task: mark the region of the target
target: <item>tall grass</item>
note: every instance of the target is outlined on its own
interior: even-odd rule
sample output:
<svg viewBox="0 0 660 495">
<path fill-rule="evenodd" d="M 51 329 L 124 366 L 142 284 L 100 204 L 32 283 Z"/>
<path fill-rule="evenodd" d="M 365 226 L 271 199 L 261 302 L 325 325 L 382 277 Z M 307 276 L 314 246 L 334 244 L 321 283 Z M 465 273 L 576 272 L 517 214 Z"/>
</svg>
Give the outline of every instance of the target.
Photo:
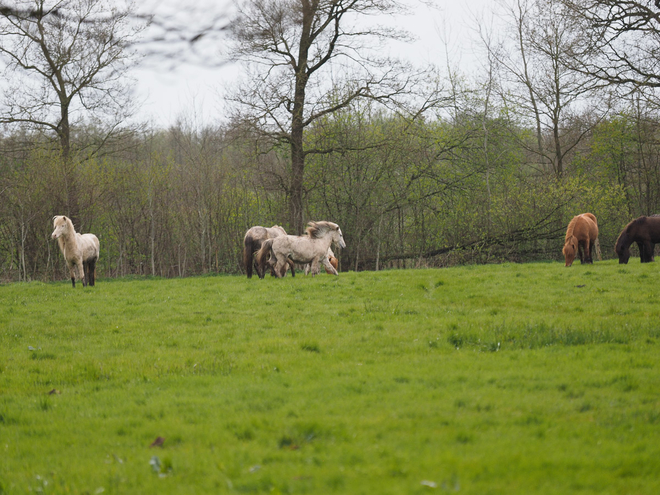
<svg viewBox="0 0 660 495">
<path fill-rule="evenodd" d="M 660 481 L 660 401 L 657 393 L 660 329 L 658 266 L 632 262 L 623 268 L 611 261 L 565 269 L 561 263 L 459 267 L 439 270 L 388 271 L 263 280 L 224 276 L 170 280 L 148 279 L 100 280 L 95 288 L 72 288 L 65 282 L 0 286 L 0 493 L 427 493 L 659 493 Z M 149 447 L 157 437 L 165 438 L 162 446 Z"/>
</svg>

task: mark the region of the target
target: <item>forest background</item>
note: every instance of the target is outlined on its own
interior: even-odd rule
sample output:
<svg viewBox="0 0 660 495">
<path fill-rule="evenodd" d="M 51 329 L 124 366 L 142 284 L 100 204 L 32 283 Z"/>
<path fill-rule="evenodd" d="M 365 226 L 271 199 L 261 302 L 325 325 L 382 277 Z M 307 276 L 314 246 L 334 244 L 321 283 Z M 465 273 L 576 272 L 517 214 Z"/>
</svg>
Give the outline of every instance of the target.
<svg viewBox="0 0 660 495">
<path fill-rule="evenodd" d="M 402 7 L 398 2 L 333 0 L 277 2 L 245 1 L 231 19 L 213 18 L 201 26 L 185 26 L 114 3 L 97 0 L 25 0 L 0 9 L 0 56 L 4 77 L 0 89 L 0 281 L 54 280 L 66 278 L 64 261 L 51 237 L 53 214 L 69 214 L 79 232 L 94 232 L 102 242 L 97 277 L 148 275 L 167 277 L 241 272 L 242 237 L 249 226 L 278 224 L 299 235 L 308 220 L 332 220 L 341 226 L 348 246 L 339 253 L 341 270 L 560 259 L 566 225 L 574 215 L 588 211 L 598 216 L 602 254 L 611 258 L 617 235 L 631 218 L 660 212 L 659 76 L 660 10 L 653 1 L 519 0 L 501 2 L 497 28 L 475 20 L 475 29 L 483 49 L 479 74 L 468 76 L 455 65 L 419 68 L 378 54 L 383 39 L 403 41 L 408 34 L 375 24 L 366 29 L 353 21 L 365 14 L 376 20 Z M 230 111 L 212 126 L 184 116 L 167 129 L 139 122 L 139 110 L 131 100 L 129 69 L 140 57 L 186 57 L 192 52 L 171 47 L 199 48 L 199 40 L 227 48 L 227 56 L 243 61 L 250 77 L 226 97 Z"/>
</svg>

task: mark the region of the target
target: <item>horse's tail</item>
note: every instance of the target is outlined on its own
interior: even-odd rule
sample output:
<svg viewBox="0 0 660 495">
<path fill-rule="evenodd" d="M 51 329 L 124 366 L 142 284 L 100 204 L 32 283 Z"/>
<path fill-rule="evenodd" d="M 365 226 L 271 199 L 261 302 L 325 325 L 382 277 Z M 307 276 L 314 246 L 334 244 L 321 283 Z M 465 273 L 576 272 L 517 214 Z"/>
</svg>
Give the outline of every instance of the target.
<svg viewBox="0 0 660 495">
<path fill-rule="evenodd" d="M 254 240 L 250 234 L 244 238 L 243 262 L 248 278 L 251 278 L 253 273 L 253 264 L 254 244 Z"/>
<path fill-rule="evenodd" d="M 597 237 L 594 244 L 595 246 L 595 251 L 599 261 L 602 261 L 602 257 L 599 240 Z"/>
<path fill-rule="evenodd" d="M 256 256 L 256 261 L 258 268 L 258 273 L 261 278 L 263 278 L 265 271 L 265 265 L 271 251 L 273 239 L 268 239 L 263 242 L 261 247 Z"/>
</svg>

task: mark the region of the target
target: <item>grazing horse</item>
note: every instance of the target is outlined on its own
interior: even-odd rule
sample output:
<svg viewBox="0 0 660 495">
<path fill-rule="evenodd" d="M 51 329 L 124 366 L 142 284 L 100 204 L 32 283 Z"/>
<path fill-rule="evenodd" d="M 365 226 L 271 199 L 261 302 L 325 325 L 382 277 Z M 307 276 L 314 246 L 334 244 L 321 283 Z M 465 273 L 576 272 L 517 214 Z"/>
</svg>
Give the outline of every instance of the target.
<svg viewBox="0 0 660 495">
<path fill-rule="evenodd" d="M 246 233 L 244 237 L 243 262 L 248 278 L 251 278 L 253 273 L 253 262 L 259 278 L 264 278 L 264 273 L 260 272 L 260 268 L 257 264 L 254 255 L 261 248 L 263 241 L 280 236 L 287 236 L 286 231 L 281 226 L 275 225 L 273 227 L 267 228 L 260 226 L 251 227 Z M 291 262 L 292 276 L 295 276 L 295 271 Z"/>
<path fill-rule="evenodd" d="M 54 230 L 52 234 L 52 239 L 57 239 L 60 249 L 67 263 L 70 272 L 72 284 L 75 289 L 75 278 L 81 279 L 84 286 L 95 286 L 95 268 L 100 252 L 100 244 L 98 239 L 95 235 L 90 233 L 84 234 L 76 233 L 72 221 L 66 216 L 53 216 Z"/>
<path fill-rule="evenodd" d="M 562 252 L 565 257 L 565 266 L 570 268 L 577 254 L 579 255 L 581 263 L 589 264 L 593 263 L 592 255 L 595 250 L 600 260 L 600 249 L 598 239 L 598 226 L 596 218 L 592 213 L 584 213 L 576 216 L 569 222 L 565 238 L 565 243 Z"/>
<path fill-rule="evenodd" d="M 335 270 L 338 270 L 338 260 L 335 256 L 334 253 L 330 247 L 328 249 L 327 257 L 328 255 L 328 260 L 332 266 Z M 305 275 L 308 275 L 311 268 L 311 263 L 310 265 L 309 263 L 305 265 L 304 271 Z M 328 269 L 324 267 L 327 274 L 332 274 L 332 272 L 328 270 Z"/>
<path fill-rule="evenodd" d="M 331 264 L 328 258 L 328 249 L 333 242 L 343 248 L 345 244 L 341 230 L 336 223 L 325 221 L 318 222 L 309 222 L 306 231 L 308 235 L 298 236 L 289 235 L 266 240 L 257 254 L 257 264 L 263 268 L 267 261 L 270 266 L 274 266 L 276 276 L 282 277 L 286 270 L 287 262 L 291 261 L 303 264 L 311 263 L 311 271 L 313 276 L 319 273 L 321 262 L 329 273 L 338 275 L 337 271 Z"/>
<path fill-rule="evenodd" d="M 654 250 L 655 244 L 660 242 L 660 217 L 656 216 L 642 216 L 633 220 L 625 226 L 618 238 L 615 247 L 615 251 L 618 256 L 620 264 L 627 264 L 630 257 L 630 245 L 634 242 L 638 243 L 641 264 L 654 261 Z"/>
</svg>

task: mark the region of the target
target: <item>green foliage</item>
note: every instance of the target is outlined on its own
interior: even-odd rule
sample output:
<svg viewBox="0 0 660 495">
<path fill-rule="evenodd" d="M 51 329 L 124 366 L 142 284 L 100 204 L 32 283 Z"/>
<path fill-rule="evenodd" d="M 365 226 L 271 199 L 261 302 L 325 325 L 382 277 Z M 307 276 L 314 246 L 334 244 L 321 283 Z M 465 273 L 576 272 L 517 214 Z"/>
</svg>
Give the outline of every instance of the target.
<svg viewBox="0 0 660 495">
<path fill-rule="evenodd" d="M 513 121 L 502 109 L 493 106 L 486 117 L 479 97 L 469 97 L 454 115 L 407 119 L 363 102 L 321 118 L 306 131 L 305 220 L 333 220 L 342 227 L 348 246 L 339 254 L 340 268 L 357 270 L 396 267 L 445 266 L 455 264 L 560 259 L 566 225 L 575 214 L 591 211 L 599 219 L 601 251 L 609 259 L 619 232 L 635 215 L 655 213 L 660 204 L 655 120 L 630 113 L 604 120 L 565 159 L 566 170 L 560 180 L 546 165 L 535 163 L 526 150 L 533 147 L 534 133 Z M 287 225 L 290 188 L 290 150 L 283 142 L 273 147 L 256 138 L 231 136 L 227 129 L 198 129 L 182 125 L 145 138 L 129 137 L 125 147 L 108 145 L 105 157 L 76 154 L 65 164 L 57 154 L 37 150 L 25 156 L 0 156 L 0 277 L 4 280 L 59 280 L 69 278 L 63 259 L 50 236 L 53 214 L 69 214 L 80 231 L 96 233 L 102 243 L 97 272 L 99 276 L 149 275 L 166 277 L 241 272 L 242 236 L 251 225 Z"/>
<path fill-rule="evenodd" d="M 656 266 L 632 260 L 625 268 L 612 261 L 564 268 L 563 263 L 483 265 L 443 269 L 350 273 L 264 280 L 222 275 L 182 279 L 101 279 L 95 288 L 74 289 L 67 283 L 1 285 L 0 289 L 0 485 L 4 492 L 88 493 L 243 493 L 420 493 L 432 488 L 469 493 L 592 493 L 615 492 L 656 493 L 660 438 L 656 388 L 660 337 Z"/>
</svg>

